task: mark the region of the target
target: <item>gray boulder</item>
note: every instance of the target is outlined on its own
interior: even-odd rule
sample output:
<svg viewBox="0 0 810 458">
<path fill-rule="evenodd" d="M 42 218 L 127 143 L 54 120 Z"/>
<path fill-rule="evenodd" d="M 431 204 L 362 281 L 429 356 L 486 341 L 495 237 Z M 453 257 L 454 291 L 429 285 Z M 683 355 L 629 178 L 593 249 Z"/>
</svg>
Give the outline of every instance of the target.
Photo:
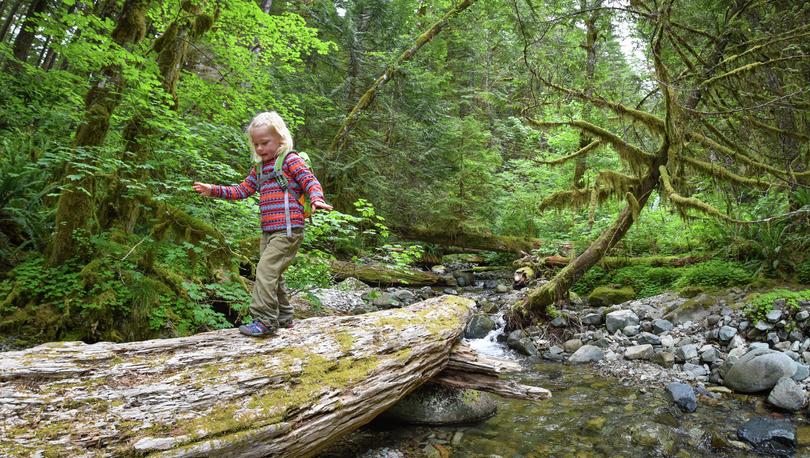
<svg viewBox="0 0 810 458">
<path fill-rule="evenodd" d="M 536 347 L 532 341 L 524 331 L 520 330 L 515 330 L 510 333 L 507 338 L 507 346 L 525 355 L 532 356 L 539 355 Z"/>
<path fill-rule="evenodd" d="M 788 420 L 782 419 L 778 420 L 765 417 L 754 417 L 740 427 L 737 431 L 738 438 L 747 442 L 754 446 L 755 450 L 760 453 L 770 454 L 780 456 L 793 456 L 794 451 L 797 444 L 796 429 L 794 425 Z"/>
<path fill-rule="evenodd" d="M 674 361 L 675 361 L 673 353 L 666 351 L 659 351 L 653 356 L 651 361 L 665 368 L 672 368 L 674 365 Z"/>
<path fill-rule="evenodd" d="M 569 353 L 573 353 L 583 346 L 583 343 L 581 339 L 568 339 L 563 345 L 565 352 Z"/>
<path fill-rule="evenodd" d="M 663 319 L 657 319 L 652 322 L 653 330 L 654 334 L 660 334 L 671 331 L 673 329 L 673 325 L 670 321 Z"/>
<path fill-rule="evenodd" d="M 721 342 L 729 342 L 737 333 L 737 329 L 730 326 L 725 325 L 720 328 L 718 333 L 718 337 Z"/>
<path fill-rule="evenodd" d="M 592 345 L 584 345 L 574 352 L 574 354 L 569 358 L 569 362 L 574 363 L 585 363 L 597 361 L 603 359 L 604 355 L 602 349 L 596 346 Z"/>
<path fill-rule="evenodd" d="M 661 341 L 660 337 L 655 334 L 647 332 L 642 332 L 638 337 L 639 344 L 661 345 Z"/>
<path fill-rule="evenodd" d="M 641 345 L 637 345 L 633 346 L 627 348 L 624 355 L 625 359 L 631 360 L 638 359 L 649 360 L 654 356 L 654 351 L 652 345 L 646 344 Z"/>
<path fill-rule="evenodd" d="M 616 310 L 618 311 L 611 312 L 606 315 L 605 320 L 606 327 L 609 333 L 613 334 L 617 330 L 623 329 L 628 326 L 635 326 L 639 324 L 639 317 L 631 310 Z"/>
<path fill-rule="evenodd" d="M 584 316 L 581 320 L 583 325 L 592 325 L 597 326 L 601 324 L 603 320 L 603 315 L 600 313 L 591 313 Z"/>
<path fill-rule="evenodd" d="M 680 383 L 671 383 L 666 386 L 666 391 L 668 398 L 674 402 L 682 411 L 691 413 L 695 411 L 697 406 L 697 399 L 694 390 L 691 385 Z"/>
<path fill-rule="evenodd" d="M 796 383 L 793 379 L 786 377 L 781 377 L 778 381 L 768 396 L 768 402 L 780 408 L 791 411 L 797 411 L 804 407 L 806 403 L 806 395 L 801 386 Z"/>
<path fill-rule="evenodd" d="M 489 316 L 480 314 L 475 314 L 468 323 L 465 329 L 465 337 L 475 339 L 484 337 L 495 328 L 496 324 Z"/>
<path fill-rule="evenodd" d="M 797 371 L 797 363 L 783 353 L 765 349 L 754 349 L 742 356 L 731 368 L 724 379 L 725 386 L 742 393 L 753 393 L 768 390 L 774 387 L 781 377 L 790 377 Z"/>
<path fill-rule="evenodd" d="M 493 397 L 486 393 L 479 391 L 453 388 L 431 383 L 427 383 L 412 393 L 406 396 L 385 412 L 386 417 L 407 423 L 433 425 L 444 425 L 466 423 L 481 421 L 494 415 L 497 409 L 497 405 Z"/>
<path fill-rule="evenodd" d="M 675 349 L 675 360 L 678 362 L 685 362 L 697 357 L 698 355 L 696 346 L 692 344 L 688 344 L 679 347 Z"/>
</svg>

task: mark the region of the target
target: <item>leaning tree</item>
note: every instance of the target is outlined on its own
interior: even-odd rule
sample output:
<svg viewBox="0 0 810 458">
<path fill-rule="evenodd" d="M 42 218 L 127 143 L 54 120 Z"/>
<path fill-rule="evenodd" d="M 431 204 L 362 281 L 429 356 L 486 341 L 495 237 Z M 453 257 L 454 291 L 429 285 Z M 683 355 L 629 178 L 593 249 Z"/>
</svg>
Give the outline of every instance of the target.
<svg viewBox="0 0 810 458">
<path fill-rule="evenodd" d="M 741 221 L 732 209 L 721 210 L 691 194 L 700 180 L 712 179 L 717 188 L 726 188 L 735 192 L 789 192 L 790 209 L 772 211 L 783 214 L 766 219 L 806 218 L 807 208 L 801 207 L 810 179 L 808 152 L 810 98 L 808 94 L 810 43 L 810 9 L 793 2 L 755 2 L 740 0 L 722 2 L 682 2 L 653 0 L 632 2 L 630 7 L 599 6 L 607 12 L 623 14 L 636 22 L 639 33 L 647 37 L 655 87 L 634 105 L 613 102 L 591 90 L 565 86 L 542 76 L 541 70 L 530 68 L 544 88 L 569 99 L 577 99 L 611 116 L 612 122 L 601 125 L 579 119 L 537 119 L 527 110 L 526 123 L 541 129 L 569 126 L 594 139 L 576 151 L 550 162 L 558 164 L 606 151 L 619 157 L 623 170 L 600 170 L 590 185 L 556 192 L 540 202 L 540 209 L 593 207 L 610 199 L 627 202 L 614 221 L 595 241 L 547 283 L 529 291 L 526 299 L 512 308 L 513 323 L 527 322 L 541 315 L 566 296 L 568 289 L 627 233 L 655 191 L 683 217 L 702 216 L 735 224 L 749 224 L 757 221 Z M 584 18 L 593 11 L 581 11 Z"/>
</svg>

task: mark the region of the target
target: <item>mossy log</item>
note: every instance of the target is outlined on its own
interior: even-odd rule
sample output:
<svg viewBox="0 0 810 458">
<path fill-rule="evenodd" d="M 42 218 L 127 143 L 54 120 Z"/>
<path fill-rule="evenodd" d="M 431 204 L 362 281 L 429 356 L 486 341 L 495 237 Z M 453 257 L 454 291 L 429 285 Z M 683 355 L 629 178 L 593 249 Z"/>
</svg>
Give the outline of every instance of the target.
<svg viewBox="0 0 810 458">
<path fill-rule="evenodd" d="M 663 256 L 637 257 L 603 257 L 596 265 L 609 269 L 617 269 L 623 267 L 640 265 L 654 267 L 682 267 L 688 265 L 694 264 L 706 259 L 705 257 L 690 255 Z M 564 267 L 570 263 L 572 258 L 555 255 L 546 257 L 527 256 L 517 260 L 512 265 L 517 268 L 530 267 L 539 271 L 561 267 Z"/>
<path fill-rule="evenodd" d="M 370 265 L 357 264 L 349 262 L 334 260 L 329 261 L 331 273 L 340 280 L 350 277 L 356 278 L 368 284 L 375 285 L 398 285 L 419 286 L 442 285 L 446 284 L 447 279 L 431 272 L 422 271 L 408 268 L 401 269 L 397 269 L 374 264 Z"/>
<path fill-rule="evenodd" d="M 417 240 L 447 246 L 462 246 L 476 249 L 520 254 L 540 247 L 542 243 L 539 239 L 508 236 L 501 236 L 489 233 L 482 233 L 467 231 L 450 232 L 419 227 L 395 227 L 391 230 L 404 239 Z"/>
<path fill-rule="evenodd" d="M 415 388 L 440 373 L 448 364 L 451 352 L 471 312 L 472 300 L 444 295 L 403 308 L 356 316 L 307 319 L 266 339 L 247 338 L 234 329 L 214 331 L 189 337 L 119 344 L 105 342 L 89 345 L 79 342 L 50 343 L 22 351 L 4 353 L 0 365 L 0 448 L 5 456 L 130 456 L 171 457 L 223 456 L 311 456 L 342 435 L 366 423 Z"/>
</svg>

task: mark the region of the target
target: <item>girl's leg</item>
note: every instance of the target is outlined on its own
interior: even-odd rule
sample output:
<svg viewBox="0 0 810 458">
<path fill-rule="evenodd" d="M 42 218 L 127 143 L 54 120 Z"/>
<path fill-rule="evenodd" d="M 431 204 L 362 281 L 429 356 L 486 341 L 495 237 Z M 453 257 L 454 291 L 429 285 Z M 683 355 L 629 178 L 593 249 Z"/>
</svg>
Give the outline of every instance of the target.
<svg viewBox="0 0 810 458">
<path fill-rule="evenodd" d="M 279 303 L 278 291 L 281 281 L 282 274 L 294 257 L 303 239 L 303 229 L 293 231 L 293 236 L 288 238 L 284 231 L 269 233 L 263 233 L 262 240 L 264 247 L 259 261 L 256 268 L 256 281 L 254 285 L 250 310 L 252 316 L 263 323 L 267 328 L 274 329 L 278 327 Z"/>
<path fill-rule="evenodd" d="M 279 308 L 279 312 L 278 321 L 281 327 L 284 327 L 292 322 L 294 311 L 290 304 L 288 296 L 285 290 L 286 286 L 283 276 L 280 279 L 277 293 Z"/>
</svg>

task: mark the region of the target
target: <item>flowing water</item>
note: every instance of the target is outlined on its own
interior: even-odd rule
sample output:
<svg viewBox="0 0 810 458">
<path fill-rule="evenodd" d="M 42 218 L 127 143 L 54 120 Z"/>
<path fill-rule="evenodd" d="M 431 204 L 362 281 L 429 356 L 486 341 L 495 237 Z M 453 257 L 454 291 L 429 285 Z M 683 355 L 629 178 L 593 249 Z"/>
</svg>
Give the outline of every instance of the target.
<svg viewBox="0 0 810 458">
<path fill-rule="evenodd" d="M 749 457 L 760 456 L 753 452 L 731 447 L 729 441 L 737 441 L 736 429 L 753 416 L 770 414 L 761 396 L 723 395 L 716 400 L 701 396 L 696 413 L 683 413 L 665 398 L 663 386 L 643 388 L 601 375 L 595 366 L 542 362 L 528 365 L 524 371 L 511 377 L 521 383 L 543 387 L 552 391 L 553 399 L 537 402 L 497 398 L 498 413 L 488 420 L 474 425 L 447 427 L 402 426 L 374 422 L 327 451 L 323 456 L 332 458 L 354 456 L 381 457 L 397 455 L 385 454 L 385 447 L 402 451 L 405 456 L 487 457 L 494 455 L 505 457 Z M 479 352 L 521 359 L 493 339 L 496 331 L 486 338 L 469 341 Z M 791 419 L 798 428 L 801 439 L 810 435 L 810 427 L 806 418 L 796 414 Z M 795 457 L 810 457 L 810 445 L 799 445 Z"/>
</svg>

